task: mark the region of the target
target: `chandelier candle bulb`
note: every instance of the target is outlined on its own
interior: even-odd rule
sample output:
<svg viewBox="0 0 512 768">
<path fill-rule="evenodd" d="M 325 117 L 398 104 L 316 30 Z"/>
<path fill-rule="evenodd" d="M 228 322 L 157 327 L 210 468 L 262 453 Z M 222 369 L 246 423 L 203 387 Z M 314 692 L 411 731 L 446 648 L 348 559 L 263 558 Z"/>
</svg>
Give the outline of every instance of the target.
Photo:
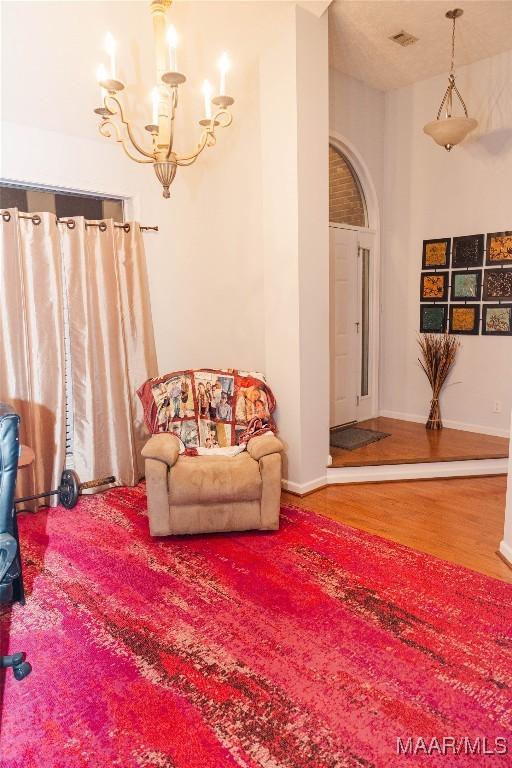
<svg viewBox="0 0 512 768">
<path fill-rule="evenodd" d="M 204 107 L 205 117 L 207 120 L 211 120 L 212 116 L 211 97 L 212 99 L 212 87 L 207 79 L 203 83 L 202 91 L 204 98 Z"/>
<path fill-rule="evenodd" d="M 168 27 L 167 34 L 167 41 L 169 48 L 169 68 L 170 72 L 177 72 L 177 44 L 178 40 L 177 33 L 175 27 L 172 25 Z"/>
<path fill-rule="evenodd" d="M 220 77 L 220 88 L 219 95 L 222 96 L 226 95 L 226 75 L 230 67 L 230 61 L 227 53 L 223 53 L 219 61 Z"/>
<path fill-rule="evenodd" d="M 108 76 L 104 66 L 100 65 L 97 70 L 96 74 L 99 86 L 99 104 L 101 105 L 94 109 L 95 113 L 103 118 L 110 114 L 109 109 L 105 107 L 105 98 L 108 94 L 108 90 L 105 86 L 108 81 Z"/>
<path fill-rule="evenodd" d="M 110 77 L 112 80 L 116 80 L 116 54 L 117 44 L 114 38 L 110 32 L 105 36 L 105 49 L 110 58 L 110 68 L 111 70 Z"/>
</svg>

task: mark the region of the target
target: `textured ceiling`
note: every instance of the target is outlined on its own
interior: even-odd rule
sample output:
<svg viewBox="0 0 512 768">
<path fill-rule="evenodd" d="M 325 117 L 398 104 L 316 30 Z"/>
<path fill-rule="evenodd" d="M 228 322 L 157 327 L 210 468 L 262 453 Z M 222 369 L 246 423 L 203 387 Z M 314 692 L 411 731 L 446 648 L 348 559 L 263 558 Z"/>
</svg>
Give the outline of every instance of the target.
<svg viewBox="0 0 512 768">
<path fill-rule="evenodd" d="M 380 90 L 391 90 L 448 71 L 450 62 L 451 22 L 443 16 L 447 10 L 457 7 L 464 9 L 464 15 L 457 21 L 456 44 L 456 66 L 462 66 L 512 48 L 512 0 L 402 0 L 398 1 L 378 0 L 334 0 L 329 8 L 329 41 L 331 66 Z M 419 42 L 403 48 L 387 38 L 403 30 L 419 38 Z"/>
</svg>

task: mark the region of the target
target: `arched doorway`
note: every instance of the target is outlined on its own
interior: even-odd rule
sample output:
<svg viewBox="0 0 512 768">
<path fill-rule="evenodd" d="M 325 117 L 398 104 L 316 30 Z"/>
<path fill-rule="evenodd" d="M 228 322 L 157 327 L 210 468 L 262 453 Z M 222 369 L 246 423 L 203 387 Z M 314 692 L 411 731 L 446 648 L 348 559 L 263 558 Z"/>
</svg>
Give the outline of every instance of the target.
<svg viewBox="0 0 512 768">
<path fill-rule="evenodd" d="M 378 211 L 376 195 L 365 165 L 354 149 L 341 139 L 331 136 L 329 145 L 330 273 L 330 427 L 362 421 L 378 415 L 378 357 L 379 341 L 378 320 L 379 290 Z"/>
<path fill-rule="evenodd" d="M 347 158 L 338 147 L 330 143 L 329 148 L 329 223 L 361 227 L 364 228 L 368 227 L 368 220 L 365 196 L 358 177 Z"/>
</svg>

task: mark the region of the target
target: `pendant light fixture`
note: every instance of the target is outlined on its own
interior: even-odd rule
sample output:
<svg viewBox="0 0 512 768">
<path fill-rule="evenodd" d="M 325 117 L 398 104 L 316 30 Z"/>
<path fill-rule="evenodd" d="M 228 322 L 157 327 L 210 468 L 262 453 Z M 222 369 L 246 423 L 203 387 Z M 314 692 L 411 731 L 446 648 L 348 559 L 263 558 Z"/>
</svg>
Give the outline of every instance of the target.
<svg viewBox="0 0 512 768">
<path fill-rule="evenodd" d="M 445 16 L 452 21 L 452 48 L 450 73 L 448 79 L 448 85 L 437 114 L 437 119 L 426 124 L 423 129 L 426 134 L 432 137 L 437 144 L 444 147 L 448 151 L 463 140 L 478 124 L 476 120 L 468 116 L 467 108 L 455 82 L 454 64 L 455 58 L 455 29 L 456 19 L 463 15 L 463 10 L 457 8 L 446 12 Z M 464 115 L 454 115 L 454 94 L 464 111 Z"/>
</svg>

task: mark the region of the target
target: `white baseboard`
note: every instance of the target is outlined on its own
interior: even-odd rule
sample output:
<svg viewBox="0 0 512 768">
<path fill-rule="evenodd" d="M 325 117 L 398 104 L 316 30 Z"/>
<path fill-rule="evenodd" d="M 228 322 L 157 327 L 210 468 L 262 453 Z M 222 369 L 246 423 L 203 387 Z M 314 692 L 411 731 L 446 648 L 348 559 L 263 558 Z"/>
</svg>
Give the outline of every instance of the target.
<svg viewBox="0 0 512 768">
<path fill-rule="evenodd" d="M 505 429 L 465 423 L 442 418 L 443 425 L 448 428 L 507 438 L 510 436 L 509 430 Z M 379 416 L 418 423 L 425 423 L 428 417 L 424 415 L 398 412 L 386 410 L 379 410 Z"/>
<path fill-rule="evenodd" d="M 503 540 L 500 544 L 499 549 L 502 556 L 512 565 L 512 546 Z"/>
<path fill-rule="evenodd" d="M 327 468 L 327 485 L 336 484 L 361 483 L 419 479 L 450 478 L 486 475 L 497 475 L 506 474 L 508 470 L 508 459 L 483 459 L 479 460 L 471 460 L 424 463 L 350 467 Z"/>
<path fill-rule="evenodd" d="M 282 489 L 301 496 L 312 492 L 327 485 L 334 485 L 422 479 L 436 479 L 493 475 L 505 475 L 508 471 L 508 459 L 489 459 L 403 464 L 354 467 L 330 467 L 326 469 L 326 475 L 303 484 L 282 479 Z"/>
<path fill-rule="evenodd" d="M 282 482 L 282 488 L 292 493 L 299 495 L 304 495 L 325 486 L 328 483 L 325 475 L 303 484 L 295 483 L 295 482 L 283 479 Z"/>
</svg>

